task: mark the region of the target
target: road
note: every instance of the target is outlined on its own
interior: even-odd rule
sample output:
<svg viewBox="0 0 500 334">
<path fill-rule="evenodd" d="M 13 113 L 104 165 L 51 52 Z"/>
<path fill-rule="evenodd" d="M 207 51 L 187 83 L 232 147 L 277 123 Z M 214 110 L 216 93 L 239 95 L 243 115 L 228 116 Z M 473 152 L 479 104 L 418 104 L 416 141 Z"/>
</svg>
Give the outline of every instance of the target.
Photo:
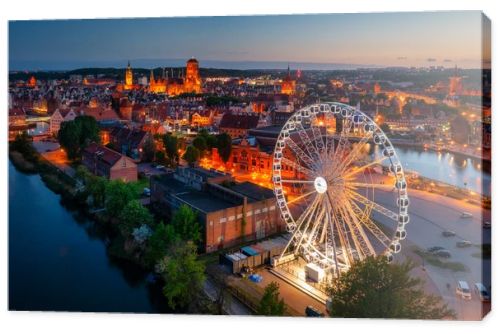
<svg viewBox="0 0 500 334">
<path fill-rule="evenodd" d="M 480 320 L 483 313 L 483 305 L 475 294 L 470 302 L 463 300 L 455 296 L 455 287 L 458 280 L 466 280 L 472 289 L 474 283 L 481 282 L 489 289 L 491 285 L 491 259 L 481 259 L 481 252 L 480 245 L 491 243 L 491 231 L 482 228 L 482 220 L 491 220 L 491 212 L 461 200 L 454 199 L 435 194 L 410 189 L 408 193 L 410 200 L 409 212 L 410 216 L 410 223 L 406 226 L 408 242 L 402 241 L 403 248 L 411 243 L 423 249 L 435 246 L 442 246 L 449 250 L 452 255 L 449 261 L 459 262 L 465 265 L 467 272 L 456 272 L 427 264 L 426 270 L 430 278 L 438 289 L 444 300 L 456 311 L 458 319 L 471 320 Z M 389 190 L 376 189 L 375 194 L 376 202 L 392 210 L 396 210 L 395 195 Z M 457 248 L 455 243 L 460 240 L 468 240 L 472 242 L 473 246 L 466 248 Z M 445 230 L 450 230 L 456 233 L 455 237 L 443 237 L 441 233 Z M 468 212 L 472 214 L 473 218 L 460 218 L 461 212 Z M 387 223 L 385 217 L 375 213 L 375 219 Z M 446 285 L 450 283 L 450 288 Z"/>
</svg>

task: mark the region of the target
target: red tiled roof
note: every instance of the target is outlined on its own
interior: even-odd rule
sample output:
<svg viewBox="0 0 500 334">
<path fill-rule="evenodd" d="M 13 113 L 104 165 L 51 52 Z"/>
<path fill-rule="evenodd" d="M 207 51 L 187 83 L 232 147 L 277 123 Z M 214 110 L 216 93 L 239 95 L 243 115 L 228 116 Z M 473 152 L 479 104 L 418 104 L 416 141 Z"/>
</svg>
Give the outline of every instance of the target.
<svg viewBox="0 0 500 334">
<path fill-rule="evenodd" d="M 110 166 L 114 166 L 122 156 L 121 154 L 104 146 L 99 145 L 95 143 L 91 143 L 91 144 L 87 146 L 84 150 L 86 153 L 99 156 L 99 159 L 104 162 Z M 98 153 L 101 152 L 103 153 Z"/>
<path fill-rule="evenodd" d="M 99 107 L 95 108 L 89 108 L 87 107 L 82 110 L 84 115 L 95 117 L 96 121 L 103 121 L 118 120 L 119 118 L 115 111 L 113 109 L 109 108 L 103 108 Z"/>
<path fill-rule="evenodd" d="M 228 128 L 247 129 L 251 129 L 257 127 L 259 119 L 259 115 L 249 114 L 239 114 L 225 113 L 222 118 L 219 125 L 220 128 Z"/>
</svg>

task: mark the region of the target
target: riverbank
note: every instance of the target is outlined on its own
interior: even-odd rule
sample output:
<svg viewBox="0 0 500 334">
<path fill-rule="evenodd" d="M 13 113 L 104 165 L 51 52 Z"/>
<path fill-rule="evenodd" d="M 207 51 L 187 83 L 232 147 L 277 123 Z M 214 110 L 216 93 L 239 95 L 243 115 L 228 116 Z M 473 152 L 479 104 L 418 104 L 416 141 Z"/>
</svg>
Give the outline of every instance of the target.
<svg viewBox="0 0 500 334">
<path fill-rule="evenodd" d="M 168 306 L 167 300 L 162 292 L 166 284 L 161 275 L 152 274 L 153 268 L 145 262 L 143 257 L 138 256 L 137 252 L 129 252 L 127 248 L 130 244 L 130 238 L 125 238 L 118 232 L 116 218 L 111 218 L 104 212 L 94 212 L 87 201 L 88 193 L 82 188 L 82 184 L 52 165 L 42 156 L 31 151 L 23 153 L 11 147 L 9 151 L 9 157 L 12 165 L 16 172 L 27 175 L 39 175 L 38 183 L 42 182 L 45 187 L 53 193 L 60 196 L 58 204 L 49 204 L 55 211 L 59 210 L 55 206 L 60 205 L 70 212 L 75 212 L 73 217 L 81 217 L 76 221 L 85 220 L 85 231 L 91 239 L 97 239 L 105 250 L 104 258 L 97 261 L 113 263 L 112 267 L 120 267 L 120 272 L 128 282 L 131 277 L 133 281 L 131 287 L 138 286 L 147 287 L 144 298 L 150 299 L 155 309 L 144 308 L 138 312 L 214 314 L 215 307 L 213 302 L 201 292 L 195 303 L 186 308 L 180 308 L 174 309 Z M 105 309 L 98 307 L 87 309 L 82 307 L 81 311 L 126 312 L 137 309 L 132 307 L 127 309 L 118 306 Z M 66 224 L 68 219 L 56 219 L 56 222 L 50 219 L 48 228 L 62 223 Z M 71 306 L 66 309 L 62 306 L 57 306 L 57 310 L 79 311 Z M 22 306 L 17 309 L 50 310 L 43 307 L 25 308 Z M 14 216 L 20 215 L 15 209 L 9 213 Z M 31 206 L 31 202 L 25 202 L 26 207 Z M 23 253 L 21 248 L 18 253 L 21 258 Z M 39 236 L 42 231 L 37 231 L 35 235 Z M 93 267 L 89 262 L 83 265 Z M 52 291 L 56 294 L 57 290 L 55 286 Z M 63 242 L 69 241 L 69 235 Z M 25 305 L 32 305 L 28 301 Z M 116 296 L 116 298 L 129 298 Z M 73 306 L 78 307 L 78 302 Z M 30 219 L 35 222 L 39 220 Z M 83 306 L 85 302 L 80 301 Z"/>
</svg>

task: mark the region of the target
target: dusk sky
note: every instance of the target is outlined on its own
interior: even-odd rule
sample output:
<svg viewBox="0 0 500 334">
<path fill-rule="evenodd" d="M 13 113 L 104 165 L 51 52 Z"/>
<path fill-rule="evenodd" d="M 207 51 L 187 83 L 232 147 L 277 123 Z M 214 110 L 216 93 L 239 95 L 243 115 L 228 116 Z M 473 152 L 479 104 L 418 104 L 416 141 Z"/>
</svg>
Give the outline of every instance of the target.
<svg viewBox="0 0 500 334">
<path fill-rule="evenodd" d="M 17 21 L 9 23 L 9 70 L 64 69 L 91 66 L 109 66 L 124 67 L 127 60 L 147 66 L 175 65 L 175 60 L 184 61 L 192 56 L 198 58 L 203 68 L 203 62 L 213 67 L 256 68 L 272 67 L 277 62 L 290 63 L 306 69 L 311 66 L 303 63 L 318 63 L 387 66 L 427 66 L 436 65 L 476 68 L 480 66 L 481 52 L 481 13 L 476 12 L 433 12 L 411 13 L 261 16 L 181 18 L 122 19 L 50 21 Z"/>
</svg>

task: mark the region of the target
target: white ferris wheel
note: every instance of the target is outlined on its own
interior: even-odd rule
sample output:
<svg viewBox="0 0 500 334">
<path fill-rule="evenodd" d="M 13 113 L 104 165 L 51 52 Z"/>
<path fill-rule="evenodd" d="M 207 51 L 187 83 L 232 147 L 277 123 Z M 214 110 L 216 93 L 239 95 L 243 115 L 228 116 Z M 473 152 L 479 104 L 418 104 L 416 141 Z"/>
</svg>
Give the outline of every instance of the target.
<svg viewBox="0 0 500 334">
<path fill-rule="evenodd" d="M 311 105 L 301 109 L 293 114 L 282 128 L 275 147 L 273 165 L 273 182 L 278 207 L 291 235 L 289 242 L 281 257 L 293 253 L 335 275 L 348 269 L 354 261 L 362 260 L 368 256 L 385 255 L 391 260 L 401 249 L 400 240 L 406 238 L 405 224 L 409 223 L 407 185 L 402 166 L 389 139 L 373 120 L 359 110 L 347 105 L 332 102 Z M 382 153 L 379 157 L 369 153 L 370 145 Z M 383 165 L 389 172 L 390 176 L 380 174 Z M 385 198 L 385 206 L 376 200 L 379 195 Z M 391 184 L 382 183 L 381 179 L 390 180 Z"/>
</svg>

